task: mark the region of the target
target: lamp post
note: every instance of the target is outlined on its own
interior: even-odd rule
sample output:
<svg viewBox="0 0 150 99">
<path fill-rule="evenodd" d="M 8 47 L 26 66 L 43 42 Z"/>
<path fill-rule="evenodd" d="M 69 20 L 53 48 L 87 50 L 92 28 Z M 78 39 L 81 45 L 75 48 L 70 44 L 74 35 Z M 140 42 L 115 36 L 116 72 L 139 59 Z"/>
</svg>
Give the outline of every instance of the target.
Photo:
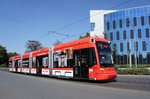
<svg viewBox="0 0 150 99">
<path fill-rule="evenodd" d="M 136 47 L 137 43 L 137 37 L 135 34 L 135 27 L 133 26 L 137 26 L 133 24 L 135 23 L 131 23 L 129 20 L 129 24 L 130 22 L 133 30 L 131 31 L 133 31 L 133 35 L 134 35 L 136 36 L 133 36 L 134 38 L 133 42 L 134 40 L 134 52 L 135 50 L 134 54 L 136 55 L 134 55 L 135 65 L 136 69 L 137 67 L 137 45 Z M 131 40 L 129 36 L 130 51 L 130 69 L 132 66 L 132 62 L 131 49 Z M 130 35 L 131 37 L 131 34 Z"/>
<path fill-rule="evenodd" d="M 132 68 L 132 63 L 131 50 L 131 39 L 130 38 L 131 34 L 130 33 L 129 40 L 129 60 L 130 68 Z M 127 21 L 126 26 L 128 23 L 128 26 L 130 26 L 130 22 L 131 23 L 129 19 L 127 20 L 126 18 L 126 23 Z"/>
<path fill-rule="evenodd" d="M 130 68 L 132 68 L 132 63 L 131 50 L 131 40 L 129 38 L 129 58 Z"/>
<path fill-rule="evenodd" d="M 137 48 L 136 44 L 137 46 L 137 41 L 135 39 L 135 45 L 134 43 L 135 47 L 135 66 L 137 69 Z"/>
<path fill-rule="evenodd" d="M 134 52 L 135 50 L 134 55 L 135 53 L 134 57 L 135 63 L 135 68 L 137 68 L 137 48 L 138 50 L 137 46 L 138 48 L 137 43 L 137 35 L 136 34 L 138 33 L 136 33 L 134 37 L 135 37 L 134 40 Z M 135 30 L 135 28 L 134 24 L 132 24 L 133 28 L 133 33 L 137 32 Z"/>
</svg>

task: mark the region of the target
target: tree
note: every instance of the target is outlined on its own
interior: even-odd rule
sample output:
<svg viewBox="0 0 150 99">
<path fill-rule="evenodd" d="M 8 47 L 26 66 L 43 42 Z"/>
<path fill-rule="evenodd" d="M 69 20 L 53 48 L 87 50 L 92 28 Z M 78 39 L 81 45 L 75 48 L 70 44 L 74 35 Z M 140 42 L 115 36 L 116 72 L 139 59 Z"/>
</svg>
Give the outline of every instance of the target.
<svg viewBox="0 0 150 99">
<path fill-rule="evenodd" d="M 43 48 L 42 44 L 38 41 L 32 40 L 28 40 L 28 42 L 26 44 L 26 51 L 24 52 L 30 52 Z"/>
<path fill-rule="evenodd" d="M 53 44 L 54 46 L 62 43 L 62 42 L 58 40 Z"/>
<path fill-rule="evenodd" d="M 90 36 L 90 33 L 88 31 L 84 36 L 80 36 L 79 39 L 85 38 Z"/>
<path fill-rule="evenodd" d="M 11 52 L 7 53 L 9 58 L 20 54 L 16 53 L 18 52 Z"/>
<path fill-rule="evenodd" d="M 7 66 L 8 64 L 8 57 L 6 48 L 1 45 L 0 46 L 0 65 L 4 65 Z"/>
</svg>

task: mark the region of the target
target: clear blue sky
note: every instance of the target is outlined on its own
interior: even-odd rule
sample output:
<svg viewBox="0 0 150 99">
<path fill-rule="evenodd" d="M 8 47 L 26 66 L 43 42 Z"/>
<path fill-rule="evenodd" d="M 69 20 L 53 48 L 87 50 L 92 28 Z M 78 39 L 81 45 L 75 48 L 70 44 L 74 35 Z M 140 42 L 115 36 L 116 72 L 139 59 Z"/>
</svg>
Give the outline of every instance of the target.
<svg viewBox="0 0 150 99">
<path fill-rule="evenodd" d="M 91 10 L 95 10 L 108 9 L 119 4 L 129 0 L 0 0 L 0 45 L 2 45 L 6 47 L 9 53 L 10 52 L 19 52 L 17 53 L 23 54 L 25 50 L 25 45 L 28 40 L 38 40 L 42 43 L 44 47 L 48 47 L 52 46 L 55 41 L 58 40 L 65 42 L 70 41 L 76 39 L 81 35 L 83 35 L 90 30 L 90 25 L 89 18 L 87 18 L 87 19 L 62 30 L 57 31 L 57 32 L 66 34 L 71 35 L 75 35 L 68 38 L 64 36 L 59 35 L 50 33 L 51 34 L 45 35 L 49 31 L 53 31 L 72 23 L 87 17 L 89 17 L 90 11 Z M 111 10 L 120 9 L 130 8 L 132 7 L 150 5 L 150 0 L 130 0 L 132 1 L 128 3 L 121 6 L 116 7 Z"/>
</svg>

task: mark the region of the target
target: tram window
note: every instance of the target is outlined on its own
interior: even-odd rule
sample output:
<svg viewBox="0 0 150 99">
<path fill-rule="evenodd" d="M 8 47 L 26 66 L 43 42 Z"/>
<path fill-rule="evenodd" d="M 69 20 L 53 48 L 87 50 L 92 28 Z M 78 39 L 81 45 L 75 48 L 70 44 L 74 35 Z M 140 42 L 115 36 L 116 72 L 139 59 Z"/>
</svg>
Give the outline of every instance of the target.
<svg viewBox="0 0 150 99">
<path fill-rule="evenodd" d="M 80 66 L 80 50 L 76 50 L 75 52 L 74 50 L 74 66 Z"/>
<path fill-rule="evenodd" d="M 22 67 L 29 67 L 29 59 L 23 59 L 22 62 Z"/>
<path fill-rule="evenodd" d="M 32 60 L 32 68 L 35 68 L 36 66 L 36 57 L 33 57 Z"/>
<path fill-rule="evenodd" d="M 47 69 L 48 65 L 48 56 L 47 55 L 45 56 L 40 56 L 36 57 L 36 67 L 46 67 Z"/>
<path fill-rule="evenodd" d="M 76 50 L 74 53 L 74 65 L 76 66 L 80 66 L 81 64 L 84 65 L 88 65 L 89 68 L 96 64 L 97 64 L 95 52 L 94 48 L 86 48 L 88 49 Z M 81 54 L 80 52 L 81 50 Z"/>
<path fill-rule="evenodd" d="M 15 63 L 15 67 L 18 67 L 18 60 L 16 60 Z"/>
<path fill-rule="evenodd" d="M 67 67 L 72 68 L 74 64 L 73 63 L 73 59 L 67 59 Z"/>
<path fill-rule="evenodd" d="M 42 57 L 36 57 L 36 67 L 42 67 Z"/>
<path fill-rule="evenodd" d="M 18 60 L 18 67 L 21 67 L 21 60 Z"/>
<path fill-rule="evenodd" d="M 43 57 L 42 61 L 43 63 L 43 67 L 48 67 L 48 57 Z"/>
<path fill-rule="evenodd" d="M 74 64 L 73 63 L 73 50 L 71 49 L 66 49 L 65 52 L 66 50 L 67 60 L 67 66 L 68 68 L 72 68 Z"/>
<path fill-rule="evenodd" d="M 57 68 L 58 66 L 58 61 L 54 61 L 54 68 Z"/>
<path fill-rule="evenodd" d="M 84 65 L 88 65 L 88 49 L 82 49 L 81 52 L 81 64 Z"/>
<path fill-rule="evenodd" d="M 9 62 L 9 66 L 11 69 L 12 65 L 12 62 Z"/>
<path fill-rule="evenodd" d="M 66 54 L 62 53 L 61 52 L 60 58 L 59 67 L 67 67 L 67 59 Z"/>
<path fill-rule="evenodd" d="M 72 49 L 66 49 L 65 52 L 67 56 L 67 59 L 72 59 L 73 57 L 73 53 Z"/>
<path fill-rule="evenodd" d="M 69 55 L 66 53 L 69 53 L 67 52 L 72 53 L 67 50 L 64 54 L 64 52 L 60 52 L 54 53 L 54 68 L 59 68 L 57 67 L 62 68 L 74 67 L 73 66 L 73 60 L 71 56 L 70 57 L 66 56 Z"/>
<path fill-rule="evenodd" d="M 89 52 L 89 58 L 88 56 L 89 60 L 88 58 L 89 66 L 90 67 L 91 67 L 96 64 L 97 64 L 95 52 L 94 48 L 90 48 L 88 52 Z"/>
<path fill-rule="evenodd" d="M 54 59 L 53 57 L 54 61 L 54 68 L 57 68 L 59 64 L 59 58 L 60 54 L 58 53 L 54 53 Z"/>
</svg>

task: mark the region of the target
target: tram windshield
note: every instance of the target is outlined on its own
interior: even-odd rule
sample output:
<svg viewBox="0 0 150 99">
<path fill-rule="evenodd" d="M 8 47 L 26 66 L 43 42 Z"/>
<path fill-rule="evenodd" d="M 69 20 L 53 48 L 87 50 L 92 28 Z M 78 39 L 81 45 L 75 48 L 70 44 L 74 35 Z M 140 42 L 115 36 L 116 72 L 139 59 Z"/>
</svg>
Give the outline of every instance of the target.
<svg viewBox="0 0 150 99">
<path fill-rule="evenodd" d="M 99 58 L 101 67 L 112 67 L 113 65 L 113 60 L 111 51 L 110 44 L 109 43 L 101 42 L 96 42 L 98 53 Z"/>
</svg>

